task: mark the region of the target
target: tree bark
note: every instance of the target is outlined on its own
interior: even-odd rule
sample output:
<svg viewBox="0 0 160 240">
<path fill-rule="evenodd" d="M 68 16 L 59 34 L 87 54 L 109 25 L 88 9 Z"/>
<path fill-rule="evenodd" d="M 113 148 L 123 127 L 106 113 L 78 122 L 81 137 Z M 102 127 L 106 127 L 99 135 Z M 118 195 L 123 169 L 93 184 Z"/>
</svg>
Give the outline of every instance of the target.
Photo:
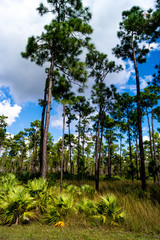
<svg viewBox="0 0 160 240">
<path fill-rule="evenodd" d="M 62 148 L 61 163 L 61 173 L 60 188 L 60 192 L 62 192 L 62 187 L 63 173 L 63 154 L 64 142 L 64 138 L 65 124 L 65 104 L 63 104 L 63 128 L 62 143 Z"/>
<path fill-rule="evenodd" d="M 136 76 L 137 95 L 137 106 L 138 122 L 139 138 L 140 157 L 141 159 L 141 176 L 142 186 L 142 190 L 146 191 L 146 185 L 145 168 L 144 152 L 143 145 L 142 128 L 142 119 L 141 110 L 140 95 L 140 91 L 139 74 L 137 64 L 136 55 L 133 42 L 133 35 L 132 33 L 131 41 L 133 56 L 134 65 Z"/>
<path fill-rule="evenodd" d="M 150 149 L 151 157 L 153 160 L 153 153 L 152 146 L 151 133 L 150 123 L 149 118 L 148 112 L 146 109 L 146 113 L 148 122 L 149 133 L 150 145 Z"/>
<path fill-rule="evenodd" d="M 109 136 L 108 143 L 108 177 L 111 178 L 111 153 L 110 155 L 111 143 L 110 138 Z"/>
<path fill-rule="evenodd" d="M 100 170 L 101 160 L 101 154 L 102 148 L 103 134 L 103 130 L 104 126 L 103 128 L 103 122 L 102 125 L 101 134 L 100 141 L 99 154 L 99 162 L 98 160 L 99 164 L 99 168 Z"/>
<path fill-rule="evenodd" d="M 101 118 L 102 110 L 102 106 L 100 106 L 98 121 L 98 128 L 97 133 L 96 148 L 96 159 L 95 174 L 95 178 L 96 190 L 99 191 L 99 164 L 100 166 L 99 161 L 98 155 L 99 149 L 99 144 L 100 132 Z"/>
<path fill-rule="evenodd" d="M 79 114 L 79 119 L 78 132 L 78 150 L 77 163 L 78 179 L 78 183 L 80 180 L 80 165 L 79 167 L 80 163 L 79 161 L 80 159 L 80 124 L 81 118 Z"/>
<path fill-rule="evenodd" d="M 127 108 L 127 114 L 128 124 L 127 122 L 128 128 L 128 133 L 129 147 L 130 159 L 131 169 L 132 181 L 134 181 L 133 165 L 132 159 L 132 155 L 131 142 L 131 137 L 130 124 L 129 113 Z"/>
<path fill-rule="evenodd" d="M 42 164 L 41 173 L 41 177 L 46 178 L 47 162 L 47 145 L 48 131 L 49 127 L 50 113 L 51 103 L 52 91 L 52 87 L 53 83 L 52 81 L 54 65 L 54 54 L 52 51 L 51 67 L 50 65 L 49 75 L 49 79 L 48 96 L 47 107 L 45 123 L 44 133 L 43 140 L 43 147 L 42 152 L 43 150 L 42 157 Z"/>
<path fill-rule="evenodd" d="M 45 86 L 44 95 L 44 99 L 42 112 L 41 123 L 41 132 L 40 147 L 40 153 L 39 157 L 40 165 L 40 173 L 42 172 L 43 158 L 43 145 L 44 129 L 45 114 L 46 110 L 47 96 L 47 86 Z"/>
<path fill-rule="evenodd" d="M 155 163 L 155 168 L 156 168 L 154 172 L 154 183 L 156 183 L 157 168 L 157 158 L 156 154 L 155 141 L 154 132 L 153 117 L 153 107 L 152 109 L 152 113 L 151 111 L 152 117 L 151 116 L 152 120 L 152 132 L 153 146 L 154 157 Z"/>
<path fill-rule="evenodd" d="M 33 175 L 36 171 L 35 164 L 36 166 L 37 152 L 37 136 L 35 136 L 34 143 L 33 151 L 32 162 L 31 171 Z"/>
<path fill-rule="evenodd" d="M 72 161 L 71 148 L 71 144 L 70 131 L 70 121 L 68 125 L 69 137 L 69 152 L 70 164 L 70 168 L 71 180 L 72 178 L 72 173 L 73 175 L 72 168 Z"/>
<path fill-rule="evenodd" d="M 120 134 L 120 175 L 122 178 L 122 138 Z"/>
<path fill-rule="evenodd" d="M 137 181 L 138 179 L 138 145 L 137 136 L 136 139 L 136 165 L 137 171 L 136 169 L 137 177 Z"/>
</svg>

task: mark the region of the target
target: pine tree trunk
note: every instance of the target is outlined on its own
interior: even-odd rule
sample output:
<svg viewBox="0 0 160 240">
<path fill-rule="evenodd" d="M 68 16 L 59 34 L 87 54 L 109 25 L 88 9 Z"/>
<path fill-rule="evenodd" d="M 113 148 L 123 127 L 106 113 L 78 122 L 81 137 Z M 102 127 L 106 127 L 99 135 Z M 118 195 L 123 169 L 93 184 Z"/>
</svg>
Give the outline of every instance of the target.
<svg viewBox="0 0 160 240">
<path fill-rule="evenodd" d="M 152 109 L 152 113 L 151 111 L 152 117 L 152 132 L 153 146 L 154 157 L 155 163 L 155 168 L 156 168 L 154 172 L 154 183 L 156 183 L 157 168 L 157 158 L 156 154 L 155 141 L 154 132 L 153 117 L 153 107 Z"/>
<path fill-rule="evenodd" d="M 84 148 L 85 144 L 85 124 L 84 122 L 83 133 L 83 163 L 84 167 L 86 167 L 85 154 L 84 155 L 85 151 L 85 146 Z"/>
<path fill-rule="evenodd" d="M 62 148 L 61 163 L 61 173 L 60 188 L 60 192 L 62 192 L 62 187 L 63 173 L 63 154 L 64 142 L 64 138 L 65 124 L 65 104 L 63 104 L 63 128 L 62 143 Z"/>
<path fill-rule="evenodd" d="M 102 122 L 101 136 L 100 141 L 99 154 L 99 161 L 98 159 L 99 164 L 99 168 L 100 170 L 101 158 L 102 145 L 103 137 L 103 124 Z"/>
<path fill-rule="evenodd" d="M 120 135 L 120 175 L 122 178 L 122 137 Z"/>
<path fill-rule="evenodd" d="M 22 150 L 20 162 L 20 172 L 22 175 L 23 169 L 23 153 L 24 149 L 22 147 Z"/>
<path fill-rule="evenodd" d="M 136 165 L 137 171 L 136 169 L 137 175 L 137 181 L 138 179 L 138 146 L 137 135 L 136 138 Z"/>
<path fill-rule="evenodd" d="M 150 149 L 151 157 L 153 160 L 153 153 L 152 146 L 151 133 L 150 123 L 149 118 L 148 111 L 146 111 L 148 123 L 149 132 L 149 136 L 150 142 L 149 141 L 150 145 Z"/>
<path fill-rule="evenodd" d="M 31 171 L 33 175 L 36 171 L 35 167 L 37 155 L 37 138 L 35 137 L 34 145 L 33 150 L 32 162 Z"/>
<path fill-rule="evenodd" d="M 80 180 L 80 160 L 79 162 L 80 158 L 80 124 L 81 118 L 79 114 L 79 119 L 78 132 L 78 150 L 77 163 L 78 179 L 78 183 Z"/>
<path fill-rule="evenodd" d="M 98 121 L 98 128 L 97 133 L 96 148 L 96 159 L 95 174 L 95 178 L 96 190 L 99 191 L 99 157 L 98 159 L 99 146 L 100 130 L 101 119 L 102 107 L 101 105 L 100 107 Z"/>
<path fill-rule="evenodd" d="M 128 132 L 129 146 L 130 159 L 131 169 L 132 181 L 134 181 L 133 164 L 132 160 L 132 156 L 131 141 L 131 135 L 130 131 L 131 133 L 130 128 L 130 122 L 128 110 L 127 108 L 127 114 L 128 122 L 127 126 L 128 124 Z"/>
<path fill-rule="evenodd" d="M 108 143 L 108 177 L 111 178 L 111 153 L 110 155 L 111 143 L 109 138 Z"/>
<path fill-rule="evenodd" d="M 43 147 L 42 152 L 43 150 L 42 159 L 42 164 L 41 173 L 41 177 L 46 178 L 47 164 L 47 143 L 48 133 L 50 117 L 51 100 L 52 94 L 52 83 L 53 85 L 52 81 L 54 65 L 54 55 L 52 52 L 52 57 L 51 64 L 49 72 L 49 79 L 48 96 L 47 108 L 46 115 L 45 124 L 43 140 Z"/>
<path fill-rule="evenodd" d="M 141 159 L 141 176 L 142 186 L 142 190 L 146 191 L 146 184 L 145 169 L 145 165 L 144 152 L 143 145 L 142 128 L 142 120 L 141 111 L 140 94 L 140 90 L 139 75 L 138 70 L 136 56 L 133 41 L 133 33 L 132 35 L 131 42 L 133 54 L 134 65 L 136 76 L 137 95 L 137 106 L 138 122 L 139 138 L 140 157 Z"/>
<path fill-rule="evenodd" d="M 45 86 L 44 95 L 44 99 L 42 112 L 41 123 L 41 131 L 40 129 L 41 133 L 40 145 L 40 149 L 39 160 L 40 162 L 40 173 L 42 172 L 43 160 L 43 144 L 44 130 L 44 126 L 45 116 L 47 101 L 47 86 Z"/>
<path fill-rule="evenodd" d="M 69 136 L 69 152 L 70 164 L 70 168 L 71 180 L 72 178 L 72 173 L 73 175 L 72 168 L 72 162 L 71 149 L 71 144 L 70 131 L 70 121 L 68 126 Z"/>
</svg>

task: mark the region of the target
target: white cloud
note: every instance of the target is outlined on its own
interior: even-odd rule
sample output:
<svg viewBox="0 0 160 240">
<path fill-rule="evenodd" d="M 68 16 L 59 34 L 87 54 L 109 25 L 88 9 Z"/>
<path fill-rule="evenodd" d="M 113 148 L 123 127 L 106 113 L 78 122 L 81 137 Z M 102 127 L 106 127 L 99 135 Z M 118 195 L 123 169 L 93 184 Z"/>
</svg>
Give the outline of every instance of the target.
<svg viewBox="0 0 160 240">
<path fill-rule="evenodd" d="M 59 106 L 56 105 L 55 111 L 57 112 L 55 114 L 51 116 L 51 121 L 50 119 L 51 123 L 51 127 L 62 128 L 63 126 L 62 110 L 62 105 L 57 105 Z"/>
<path fill-rule="evenodd" d="M 147 141 L 145 140 L 149 141 L 149 137 L 147 136 L 143 136 L 143 141 Z"/>
<path fill-rule="evenodd" d="M 160 49 L 160 43 L 152 43 L 142 42 L 138 45 L 142 48 L 143 46 L 148 49 L 149 49 L 150 52 L 155 51 L 159 51 Z"/>
<path fill-rule="evenodd" d="M 154 51 L 158 50 L 159 52 L 160 48 L 160 43 L 152 43 L 150 44 L 150 48 L 153 52 Z"/>
<path fill-rule="evenodd" d="M 8 100 L 2 100 L 4 101 L 0 102 L 0 115 L 4 115 L 8 117 L 6 120 L 7 124 L 10 125 L 14 122 L 15 122 L 16 118 L 17 116 L 18 118 L 22 108 L 16 104 L 15 103 L 12 107 L 10 101 Z"/>
<path fill-rule="evenodd" d="M 149 76 L 145 76 L 142 78 L 140 78 L 141 85 L 140 86 L 141 91 L 142 90 L 146 87 L 147 87 L 148 83 L 148 82 L 152 81 L 152 77 L 153 79 L 152 75 L 147 75 Z"/>
</svg>

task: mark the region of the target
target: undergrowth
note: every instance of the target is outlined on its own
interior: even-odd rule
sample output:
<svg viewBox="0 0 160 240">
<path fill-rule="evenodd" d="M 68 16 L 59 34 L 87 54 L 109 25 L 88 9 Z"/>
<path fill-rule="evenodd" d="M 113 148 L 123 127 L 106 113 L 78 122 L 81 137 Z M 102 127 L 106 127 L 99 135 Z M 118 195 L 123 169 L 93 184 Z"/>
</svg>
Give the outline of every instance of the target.
<svg viewBox="0 0 160 240">
<path fill-rule="evenodd" d="M 59 190 L 59 185 L 58 181 L 54 182 L 49 182 L 42 179 L 33 179 L 22 183 L 22 179 L 18 180 L 13 174 L 10 174 L 2 176 L 0 186 L 0 220 L 2 225 L 6 224 L 11 225 L 16 224 L 23 224 L 37 222 L 42 224 L 53 225 L 59 221 L 63 221 L 68 228 L 72 227 L 90 228 L 94 227 L 108 229 L 117 228 L 126 231 L 141 232 L 147 234 L 160 234 L 160 208 L 159 199 L 160 195 L 159 187 L 149 183 L 146 192 L 141 191 L 141 187 L 140 182 L 135 182 L 115 180 L 113 181 L 106 180 L 100 182 L 100 190 L 98 194 L 94 188 L 94 182 L 89 180 L 80 184 L 76 181 L 66 181 L 63 185 L 63 193 L 61 194 Z"/>
</svg>

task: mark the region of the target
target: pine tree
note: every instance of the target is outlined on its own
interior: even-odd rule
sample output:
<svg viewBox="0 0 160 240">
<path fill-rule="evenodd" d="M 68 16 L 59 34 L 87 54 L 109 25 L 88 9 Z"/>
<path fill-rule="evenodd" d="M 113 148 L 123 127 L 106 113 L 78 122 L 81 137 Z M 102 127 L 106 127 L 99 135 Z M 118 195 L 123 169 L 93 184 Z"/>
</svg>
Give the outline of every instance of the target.
<svg viewBox="0 0 160 240">
<path fill-rule="evenodd" d="M 119 58 L 125 59 L 129 58 L 134 64 L 136 80 L 137 94 L 137 107 L 138 119 L 139 141 L 140 154 L 141 162 L 141 171 L 142 185 L 142 189 L 145 190 L 146 188 L 145 168 L 144 151 L 143 147 L 142 126 L 141 102 L 140 99 L 140 84 L 138 67 L 137 63 L 142 63 L 146 62 L 146 55 L 147 55 L 149 51 L 150 50 L 140 43 L 145 39 L 144 33 L 144 29 L 146 25 L 147 20 L 143 11 L 138 7 L 134 6 L 128 11 L 124 11 L 122 14 L 122 20 L 123 20 L 120 24 L 120 30 L 117 34 L 120 40 L 120 45 L 118 45 L 113 49 L 113 53 Z"/>
<path fill-rule="evenodd" d="M 46 106 L 45 122 L 43 134 L 42 158 L 41 165 L 41 177 L 46 177 L 46 166 L 47 138 L 49 126 L 50 114 L 52 91 L 53 82 L 54 70 L 62 72 L 67 71 L 67 74 L 74 76 L 75 80 L 77 73 L 79 76 L 79 71 L 83 71 L 84 64 L 80 63 L 78 57 L 81 53 L 83 47 L 87 45 L 89 40 L 88 35 L 92 33 L 92 28 L 88 25 L 91 15 L 87 8 L 84 8 L 81 0 L 68 1 L 60 0 L 61 1 L 53 0 L 47 0 L 49 7 L 47 7 L 42 4 L 41 3 L 38 9 L 39 13 L 42 15 L 48 12 L 53 13 L 54 18 L 49 25 L 44 26 L 44 32 L 40 36 L 36 37 L 30 37 L 26 47 L 26 51 L 22 53 L 22 57 L 29 58 L 37 64 L 42 66 L 46 63 L 49 63 L 49 67 L 47 70 L 48 74 L 47 78 L 48 82 L 47 87 L 47 99 L 45 93 L 44 110 L 45 112 L 45 102 Z M 80 80 L 84 81 L 84 77 Z"/>
</svg>

